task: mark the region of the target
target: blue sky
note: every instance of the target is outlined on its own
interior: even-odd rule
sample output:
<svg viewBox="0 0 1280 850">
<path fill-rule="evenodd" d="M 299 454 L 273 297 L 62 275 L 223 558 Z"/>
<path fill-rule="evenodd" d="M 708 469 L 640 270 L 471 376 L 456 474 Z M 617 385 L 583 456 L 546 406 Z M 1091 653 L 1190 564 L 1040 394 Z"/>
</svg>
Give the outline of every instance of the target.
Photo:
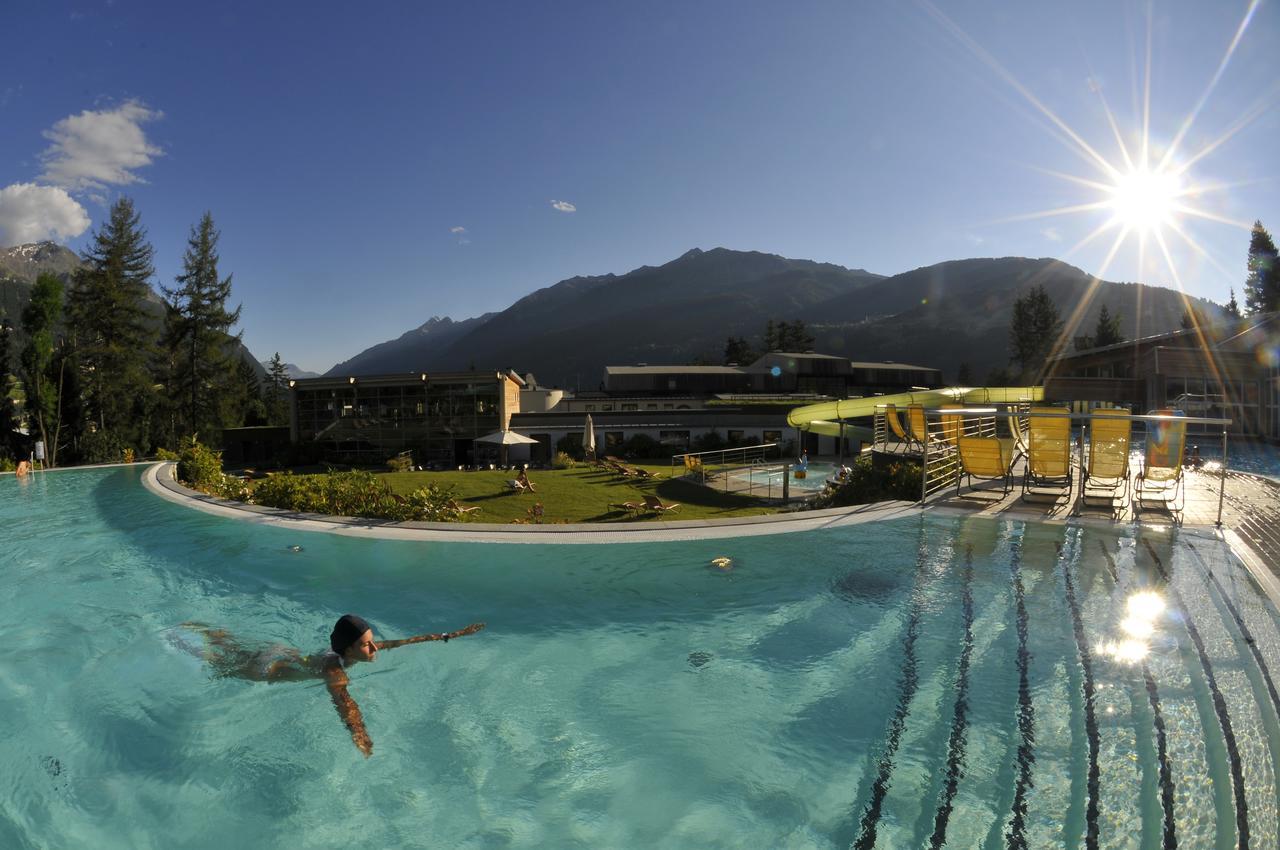
<svg viewBox="0 0 1280 850">
<path fill-rule="evenodd" d="M 1256 218 L 1280 234 L 1280 2 L 973 2 L 449 4 L 388 3 L 47 3 L 19 0 L 4 11 L 9 34 L 0 82 L 0 245 L 50 237 L 79 250 L 119 194 L 133 196 L 156 250 L 157 282 L 172 285 L 190 227 L 207 208 L 222 232 L 222 273 L 232 273 L 246 344 L 263 359 L 273 352 L 317 372 L 440 314 L 463 318 L 505 308 L 521 296 L 562 279 L 661 264 L 694 247 L 758 250 L 892 274 L 945 260 L 978 256 L 1056 256 L 1106 278 L 1174 285 L 1221 302 L 1242 284 L 1249 226 Z M 1163 225 L 1174 273 L 1153 234 L 1142 253 L 1133 234 L 1112 254 L 1118 227 L 1075 247 L 1115 215 L 1110 207 L 1033 219 L 1022 215 L 1108 200 L 1106 187 L 1128 172 L 1107 108 L 1134 162 L 1138 161 L 1148 78 L 1151 166 L 1158 164 L 1190 113 L 1196 114 L 1165 169 L 1186 166 L 1178 202 L 1205 215 L 1176 214 L 1177 225 L 1203 252 Z M 1221 62 L 1248 17 L 1228 63 Z"/>
</svg>

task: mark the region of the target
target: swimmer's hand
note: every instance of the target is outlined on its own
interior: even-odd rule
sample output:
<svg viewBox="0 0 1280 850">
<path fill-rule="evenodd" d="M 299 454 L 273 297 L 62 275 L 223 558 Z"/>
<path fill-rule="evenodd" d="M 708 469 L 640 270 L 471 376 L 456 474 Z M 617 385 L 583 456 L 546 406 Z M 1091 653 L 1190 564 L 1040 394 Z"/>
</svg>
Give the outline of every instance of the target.
<svg viewBox="0 0 1280 850">
<path fill-rule="evenodd" d="M 450 633 L 442 633 L 426 634 L 398 640 L 377 641 L 378 650 L 387 650 L 406 645 L 434 641 L 442 641 L 447 642 L 451 639 L 473 634 L 485 628 L 486 623 L 474 623 L 464 628 Z"/>
</svg>

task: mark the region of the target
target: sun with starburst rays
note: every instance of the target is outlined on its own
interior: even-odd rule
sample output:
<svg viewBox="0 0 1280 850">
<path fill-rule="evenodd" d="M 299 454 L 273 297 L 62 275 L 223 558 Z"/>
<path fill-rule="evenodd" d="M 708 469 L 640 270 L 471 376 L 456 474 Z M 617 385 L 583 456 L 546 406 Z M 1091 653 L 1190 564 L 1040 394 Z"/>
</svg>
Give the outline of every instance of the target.
<svg viewBox="0 0 1280 850">
<path fill-rule="evenodd" d="M 1089 215 L 1097 221 L 1096 227 L 1062 255 L 1065 260 L 1105 236 L 1111 242 L 1088 290 L 1070 313 L 1052 353 L 1061 352 L 1086 313 L 1099 283 L 1123 248 L 1136 248 L 1139 271 L 1147 270 L 1148 253 L 1156 254 L 1196 320 L 1169 244 L 1176 239 L 1227 277 L 1234 276 L 1194 238 L 1188 222 L 1200 218 L 1249 230 L 1251 224 L 1222 217 L 1200 201 L 1230 186 L 1196 180 L 1193 167 L 1273 106 L 1274 92 L 1258 101 L 1234 121 L 1221 135 L 1192 152 L 1184 151 L 1184 140 L 1217 86 L 1262 0 L 1250 0 L 1214 74 L 1167 144 L 1155 145 L 1151 125 L 1151 7 L 1147 6 L 1147 30 L 1141 128 L 1126 138 L 1099 85 L 1090 84 L 1098 98 L 1114 138 L 1116 153 L 1108 157 L 1065 122 L 996 59 L 929 0 L 919 1 L 940 25 L 1049 121 L 1054 131 L 1092 170 L 1085 176 L 1042 169 L 1035 169 L 1084 188 L 1091 199 L 1077 204 L 1013 215 L 1000 221 L 1007 222 L 1075 215 Z"/>
</svg>

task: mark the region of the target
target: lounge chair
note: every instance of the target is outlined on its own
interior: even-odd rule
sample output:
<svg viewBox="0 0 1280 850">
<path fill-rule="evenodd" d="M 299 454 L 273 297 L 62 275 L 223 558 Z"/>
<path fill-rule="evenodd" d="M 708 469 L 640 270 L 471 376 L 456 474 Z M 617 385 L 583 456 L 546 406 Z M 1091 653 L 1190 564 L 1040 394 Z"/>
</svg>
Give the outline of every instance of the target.
<svg viewBox="0 0 1280 850">
<path fill-rule="evenodd" d="M 636 502 L 628 501 L 619 503 L 611 503 L 607 506 L 611 509 L 624 511 L 630 514 L 636 514 L 647 509 L 647 506 L 642 502 Z"/>
<path fill-rule="evenodd" d="M 1130 479 L 1129 458 L 1132 423 L 1126 410 L 1096 409 L 1090 424 L 1089 452 L 1082 489 L 1082 499 L 1086 502 L 1092 499 L 1105 499 L 1107 504 L 1114 511 L 1123 509 L 1130 496 Z M 1117 494 L 1121 501 L 1116 504 Z"/>
<path fill-rule="evenodd" d="M 962 414 L 950 413 L 944 413 L 941 417 L 941 423 L 942 439 L 949 445 L 954 448 L 958 446 L 958 439 L 965 434 L 964 419 Z M 956 404 L 942 405 L 942 410 L 953 409 L 962 409 L 964 405 Z"/>
<path fill-rule="evenodd" d="M 453 499 L 448 499 L 447 506 L 459 515 L 468 515 L 480 511 L 480 506 L 463 506 Z"/>
<path fill-rule="evenodd" d="M 902 452 L 915 447 L 915 441 L 905 430 L 898 415 L 896 405 L 888 404 L 885 407 L 885 418 L 891 431 L 898 441 L 898 451 Z"/>
<path fill-rule="evenodd" d="M 680 507 L 680 503 L 672 503 L 668 504 L 664 503 L 655 495 L 649 494 L 644 496 L 644 503 L 647 508 L 663 514 L 675 511 Z"/>
<path fill-rule="evenodd" d="M 1175 512 L 1181 509 L 1180 505 L 1175 507 L 1183 493 L 1183 457 L 1185 446 L 1186 423 L 1182 422 L 1149 422 L 1142 468 L 1136 478 L 1136 492 L 1135 507 L 1141 509 L 1145 500 L 1158 501 L 1167 509 Z M 1182 410 L 1161 409 L 1149 412 L 1154 415 L 1183 416 Z"/>
<path fill-rule="evenodd" d="M 1026 432 L 1022 429 L 1018 416 L 1010 414 L 1007 418 L 1010 434 L 1014 444 L 1016 456 L 1025 457 L 1029 455 Z"/>
<path fill-rule="evenodd" d="M 1004 483 L 1003 496 L 1007 496 L 1013 489 L 1013 482 L 1010 470 L 1015 457 L 1013 441 L 990 437 L 958 436 L 957 441 L 961 467 L 961 475 L 957 477 L 957 493 L 959 493 L 962 478 L 968 476 L 970 489 L 973 490 L 973 478 L 992 480 L 999 479 Z"/>
<path fill-rule="evenodd" d="M 1065 495 L 1069 501 L 1074 482 L 1071 454 L 1071 424 L 1069 407 L 1033 407 L 1029 430 L 1027 464 L 1023 479 L 1022 496 L 1025 500 L 1034 488 L 1065 488 Z"/>
</svg>

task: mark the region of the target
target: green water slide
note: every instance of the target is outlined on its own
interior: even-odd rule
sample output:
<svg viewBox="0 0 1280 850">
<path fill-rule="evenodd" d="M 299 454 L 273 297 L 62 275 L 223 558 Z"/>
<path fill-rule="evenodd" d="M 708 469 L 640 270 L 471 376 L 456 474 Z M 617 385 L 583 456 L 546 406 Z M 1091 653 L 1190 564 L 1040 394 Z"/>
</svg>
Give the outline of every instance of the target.
<svg viewBox="0 0 1280 850">
<path fill-rule="evenodd" d="M 982 387 L 974 388 L 956 387 L 933 390 L 924 390 L 872 397 L 843 399 L 795 408 L 788 415 L 788 422 L 791 426 L 823 435 L 837 437 L 841 436 L 841 421 L 873 416 L 877 407 L 889 404 L 902 408 L 912 404 L 935 407 L 945 404 L 958 403 L 976 406 L 999 403 L 1036 402 L 1043 400 L 1043 386 L 1024 387 Z M 868 441 L 874 438 L 872 429 L 844 424 L 844 435 Z"/>
</svg>

